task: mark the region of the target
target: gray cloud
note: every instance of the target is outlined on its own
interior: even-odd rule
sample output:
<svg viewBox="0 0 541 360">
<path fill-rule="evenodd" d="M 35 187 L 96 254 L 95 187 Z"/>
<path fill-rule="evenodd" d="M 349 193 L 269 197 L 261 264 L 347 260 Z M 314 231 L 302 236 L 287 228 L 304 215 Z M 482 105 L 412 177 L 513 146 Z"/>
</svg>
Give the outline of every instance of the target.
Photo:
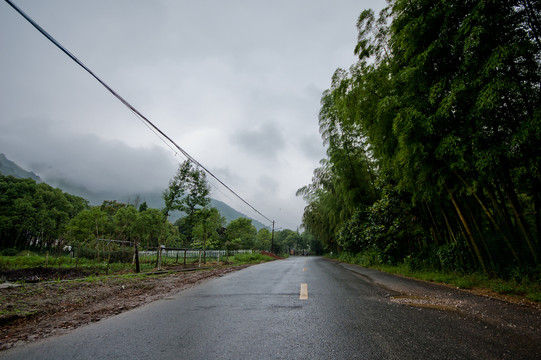
<svg viewBox="0 0 541 360">
<path fill-rule="evenodd" d="M 294 196 L 296 189 L 310 181 L 313 170 L 324 153 L 318 131 L 318 116 L 321 92 L 329 87 L 332 74 L 337 67 L 347 68 L 355 61 L 356 19 L 364 8 L 385 6 L 385 0 L 344 0 L 339 3 L 320 0 L 232 1 L 142 0 L 97 0 L 86 2 L 63 0 L 34 1 L 16 0 L 17 4 L 96 73 L 205 166 L 215 171 L 225 182 L 259 210 L 285 227 L 297 228 L 305 204 Z M 65 177 L 91 189 L 111 191 L 140 191 L 163 188 L 176 169 L 177 157 L 128 110 L 87 74 L 52 45 L 4 2 L 0 2 L 0 149 L 13 160 L 44 177 Z"/>
<path fill-rule="evenodd" d="M 57 122 L 44 119 L 25 118 L 9 124 L 10 131 L 8 136 L 6 132 L 0 133 L 1 152 L 5 153 L 7 157 L 34 171 L 45 180 L 64 179 L 92 190 L 108 191 L 126 194 L 162 189 L 167 186 L 169 177 L 173 177 L 176 165 L 169 154 L 159 147 L 145 148 L 135 148 L 117 140 L 106 140 L 92 134 L 82 134 L 74 133 L 62 129 Z"/>
<path fill-rule="evenodd" d="M 259 178 L 259 183 L 261 187 L 265 189 L 270 193 L 278 193 L 280 184 L 275 178 L 267 176 L 263 176 Z"/>
<path fill-rule="evenodd" d="M 307 136 L 300 139 L 299 147 L 303 154 L 309 159 L 318 160 L 324 157 L 324 148 L 322 144 L 322 140 L 321 137 L 313 136 Z"/>
<path fill-rule="evenodd" d="M 279 129 L 272 123 L 266 123 L 254 129 L 243 129 L 234 134 L 231 138 L 232 142 L 243 149 L 243 151 L 254 153 L 263 158 L 267 158 L 269 160 L 276 158 L 277 154 L 285 145 L 285 141 Z"/>
</svg>

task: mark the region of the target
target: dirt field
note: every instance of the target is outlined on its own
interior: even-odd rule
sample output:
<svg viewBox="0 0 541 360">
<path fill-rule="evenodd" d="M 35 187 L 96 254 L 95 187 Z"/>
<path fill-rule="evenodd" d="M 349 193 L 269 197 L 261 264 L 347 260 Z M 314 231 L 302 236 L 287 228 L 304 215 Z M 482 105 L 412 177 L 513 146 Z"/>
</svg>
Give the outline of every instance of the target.
<svg viewBox="0 0 541 360">
<path fill-rule="evenodd" d="M 249 265 L 238 266 L 183 272 L 173 268 L 167 269 L 173 272 L 134 277 L 126 276 L 99 277 L 91 278 L 92 273 L 70 270 L 46 269 L 42 268 L 0 273 L 1 277 L 8 281 L 0 286 L 0 350 L 6 349 L 53 335 L 57 335 L 89 323 L 98 321 L 102 319 L 162 298 L 210 278 L 222 276 L 227 273 L 244 268 Z M 22 285 L 9 283 L 22 280 L 28 281 Z M 74 280 L 86 276 L 86 280 Z"/>
</svg>

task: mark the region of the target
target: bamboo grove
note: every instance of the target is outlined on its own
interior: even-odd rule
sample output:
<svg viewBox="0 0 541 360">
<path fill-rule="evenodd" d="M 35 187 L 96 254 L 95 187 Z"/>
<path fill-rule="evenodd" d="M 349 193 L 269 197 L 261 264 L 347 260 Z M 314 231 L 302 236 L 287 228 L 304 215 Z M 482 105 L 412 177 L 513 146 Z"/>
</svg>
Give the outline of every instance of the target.
<svg viewBox="0 0 541 360">
<path fill-rule="evenodd" d="M 359 60 L 347 70 L 338 69 L 333 76 L 330 88 L 323 93 L 319 121 L 320 130 L 328 155 L 314 172 L 312 183 L 297 191 L 307 202 L 302 225 L 319 238 L 329 251 L 369 252 L 381 261 L 394 263 L 407 261 L 416 266 L 423 265 L 454 271 L 479 271 L 504 274 L 513 269 L 535 269 L 540 263 L 541 207 L 541 3 L 528 0 L 395 0 L 377 16 L 370 10 L 363 11 L 357 23 L 358 41 L 354 50 Z"/>
</svg>

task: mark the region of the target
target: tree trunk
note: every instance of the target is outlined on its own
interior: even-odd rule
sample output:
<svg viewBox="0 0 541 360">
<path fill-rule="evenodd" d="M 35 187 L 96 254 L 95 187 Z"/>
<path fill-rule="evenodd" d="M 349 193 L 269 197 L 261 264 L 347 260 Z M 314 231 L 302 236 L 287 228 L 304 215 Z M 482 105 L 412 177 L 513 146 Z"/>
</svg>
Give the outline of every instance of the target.
<svg viewBox="0 0 541 360">
<path fill-rule="evenodd" d="M 534 203 L 535 219 L 537 235 L 536 240 L 537 238 L 537 246 L 539 252 L 541 249 L 541 194 L 537 191 L 533 191 Z M 540 190 L 541 186 L 541 185 L 540 181 L 535 181 L 535 188 Z"/>
<path fill-rule="evenodd" d="M 506 223 L 507 223 L 511 233 L 513 234 L 517 233 L 517 226 L 513 220 L 513 218 L 509 212 L 507 205 L 507 199 L 505 195 L 502 191 L 504 187 L 500 178 L 496 182 L 495 187 L 498 198 L 498 202 L 500 205 L 500 209 L 502 209 Z"/>
<path fill-rule="evenodd" d="M 429 216 L 431 220 L 431 231 L 433 235 L 436 244 L 438 247 L 440 242 L 439 239 L 439 233 L 437 225 L 432 213 L 428 204 L 426 201 L 423 201 L 425 205 L 428 212 Z"/>
<path fill-rule="evenodd" d="M 494 189 L 489 185 L 491 184 L 486 184 L 485 190 L 490 200 L 491 200 L 492 206 L 498 217 L 499 221 L 498 223 L 503 227 L 503 231 L 510 235 L 513 233 L 513 224 L 507 212 L 507 209 L 503 208 L 501 204 L 498 200 Z"/>
<path fill-rule="evenodd" d="M 450 224 L 444 210 L 442 209 L 441 208 L 442 214 L 443 216 L 446 224 L 447 230 L 449 232 L 450 238 L 454 241 L 452 242 L 458 243 L 458 242 Z"/>
<path fill-rule="evenodd" d="M 508 171 L 504 171 L 505 181 L 504 191 L 508 199 L 517 222 L 517 224 L 522 233 L 530 251 L 533 257 L 534 262 L 537 266 L 538 262 L 537 253 L 532 242 L 532 238 L 525 220 L 523 216 L 520 204 L 518 198 L 514 189 L 512 186 L 511 178 Z"/>
<path fill-rule="evenodd" d="M 476 230 L 479 235 L 479 237 L 489 259 L 492 268 L 494 268 L 494 263 L 493 258 L 491 254 L 490 248 L 489 248 L 483 233 L 481 229 L 478 224 L 478 222 L 471 209 L 467 201 L 465 203 L 465 207 L 469 214 L 471 219 L 471 224 L 472 222 Z"/>
<path fill-rule="evenodd" d="M 441 210 L 449 233 L 451 238 L 457 246 L 459 245 L 458 241 L 453 231 L 446 214 L 445 213 L 445 212 L 442 207 L 442 209 Z M 458 252 L 462 265 L 464 265 L 464 259 L 461 251 Z"/>
<path fill-rule="evenodd" d="M 470 241 L 476 256 L 485 274 L 489 274 L 488 273 L 485 262 L 480 251 L 472 232 L 469 225 L 460 208 L 452 192 L 444 182 L 444 184 L 446 189 L 458 215 L 463 225 L 467 235 Z"/>
<path fill-rule="evenodd" d="M 509 239 L 505 232 L 501 228 L 494 218 L 489 210 L 484 203 L 477 194 L 461 176 L 455 172 L 457 176 L 463 183 L 466 187 L 469 192 L 473 195 L 480 205 L 483 210 L 498 233 L 503 237 L 504 241 L 512 253 L 514 258 L 520 265 L 520 259 L 517 252 L 516 252 Z M 490 257 L 490 252 L 489 255 Z"/>
<path fill-rule="evenodd" d="M 140 265 L 138 251 L 138 247 L 137 242 L 134 242 L 135 259 L 136 269 L 136 273 L 140 273 Z"/>
</svg>

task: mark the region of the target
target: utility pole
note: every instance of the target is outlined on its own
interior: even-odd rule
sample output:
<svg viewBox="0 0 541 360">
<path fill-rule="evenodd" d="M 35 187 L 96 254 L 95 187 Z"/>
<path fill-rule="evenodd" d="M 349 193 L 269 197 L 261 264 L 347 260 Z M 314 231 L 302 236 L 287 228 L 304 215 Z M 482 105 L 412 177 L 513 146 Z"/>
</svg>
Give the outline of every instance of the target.
<svg viewBox="0 0 541 360">
<path fill-rule="evenodd" d="M 271 253 L 275 254 L 274 253 L 274 228 L 275 222 L 273 219 L 272 224 L 272 229 L 271 246 Z"/>
<path fill-rule="evenodd" d="M 203 251 L 204 263 L 206 266 L 206 242 L 207 238 L 206 227 L 206 222 L 204 219 L 203 226 L 203 240 L 204 238 L 203 245 Z"/>
</svg>

